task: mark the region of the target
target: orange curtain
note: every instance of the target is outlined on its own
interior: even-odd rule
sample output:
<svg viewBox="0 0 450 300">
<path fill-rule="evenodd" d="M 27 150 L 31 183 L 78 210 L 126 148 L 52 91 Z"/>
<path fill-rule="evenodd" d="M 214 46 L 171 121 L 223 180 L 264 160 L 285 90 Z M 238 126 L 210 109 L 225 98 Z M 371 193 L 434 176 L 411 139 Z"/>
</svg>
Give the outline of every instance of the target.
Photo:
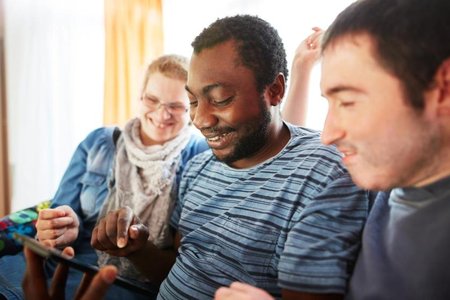
<svg viewBox="0 0 450 300">
<path fill-rule="evenodd" d="M 122 125 L 134 115 L 134 107 L 139 95 L 141 76 L 143 67 L 156 57 L 163 53 L 162 6 L 162 0 L 105 0 L 105 27 L 106 40 L 105 81 L 104 120 L 105 125 L 115 124 Z"/>
</svg>

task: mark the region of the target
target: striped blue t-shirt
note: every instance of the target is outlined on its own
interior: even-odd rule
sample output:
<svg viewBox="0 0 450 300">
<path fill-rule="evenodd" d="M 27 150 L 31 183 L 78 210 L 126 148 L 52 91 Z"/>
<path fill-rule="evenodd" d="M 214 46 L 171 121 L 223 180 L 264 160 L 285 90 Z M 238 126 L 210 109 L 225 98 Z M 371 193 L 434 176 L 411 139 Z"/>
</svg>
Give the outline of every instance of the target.
<svg viewBox="0 0 450 300">
<path fill-rule="evenodd" d="M 340 163 L 341 157 L 334 147 L 322 146 L 318 132 L 288 125 L 292 137 L 282 151 L 267 161 L 248 169 L 234 169 L 219 161 L 208 151 L 193 158 L 185 171 L 180 185 L 179 200 L 171 221 L 183 237 L 176 262 L 160 289 L 159 299 L 211 299 L 218 287 L 228 285 L 234 281 L 240 281 L 265 289 L 276 297 L 281 297 L 281 289 L 323 293 L 344 293 L 360 243 L 360 234 L 368 212 L 368 193 L 355 187 L 346 170 Z"/>
</svg>

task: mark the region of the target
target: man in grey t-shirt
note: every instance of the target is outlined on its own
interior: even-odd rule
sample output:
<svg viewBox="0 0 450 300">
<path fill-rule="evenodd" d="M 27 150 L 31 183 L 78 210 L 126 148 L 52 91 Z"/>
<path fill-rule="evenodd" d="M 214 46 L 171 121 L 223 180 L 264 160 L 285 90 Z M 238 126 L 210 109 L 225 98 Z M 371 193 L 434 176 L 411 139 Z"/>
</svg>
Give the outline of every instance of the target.
<svg viewBox="0 0 450 300">
<path fill-rule="evenodd" d="M 356 184 L 364 188 L 391 192 L 380 193 L 371 211 L 363 233 L 362 250 L 358 258 L 347 293 L 348 299 L 450 299 L 450 257 L 447 252 L 450 247 L 450 217 L 450 38 L 450 2 L 446 0 L 362 0 L 351 5 L 340 14 L 324 35 L 322 47 L 322 92 L 329 103 L 329 109 L 322 137 L 323 143 L 336 145 L 343 155 L 343 161 Z M 235 284 L 228 288 L 222 288 L 216 294 L 217 299 L 270 299 L 268 295 L 252 287 Z"/>
</svg>

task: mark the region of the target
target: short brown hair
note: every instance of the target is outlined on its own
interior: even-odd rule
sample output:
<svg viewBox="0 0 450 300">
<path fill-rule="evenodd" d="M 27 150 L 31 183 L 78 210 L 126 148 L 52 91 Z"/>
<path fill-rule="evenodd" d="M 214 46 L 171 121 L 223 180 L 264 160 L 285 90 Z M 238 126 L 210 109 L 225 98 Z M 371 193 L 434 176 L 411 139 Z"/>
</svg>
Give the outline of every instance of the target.
<svg viewBox="0 0 450 300">
<path fill-rule="evenodd" d="M 339 14 L 323 36 L 322 43 L 322 51 L 324 51 L 337 40 L 341 37 L 360 34 L 368 34 L 374 42 L 374 55 L 381 66 L 401 81 L 408 103 L 413 107 L 419 110 L 424 109 L 424 99 L 423 94 L 433 83 L 435 73 L 443 62 L 450 57 L 450 0 L 361 0 L 355 2 Z"/>
</svg>

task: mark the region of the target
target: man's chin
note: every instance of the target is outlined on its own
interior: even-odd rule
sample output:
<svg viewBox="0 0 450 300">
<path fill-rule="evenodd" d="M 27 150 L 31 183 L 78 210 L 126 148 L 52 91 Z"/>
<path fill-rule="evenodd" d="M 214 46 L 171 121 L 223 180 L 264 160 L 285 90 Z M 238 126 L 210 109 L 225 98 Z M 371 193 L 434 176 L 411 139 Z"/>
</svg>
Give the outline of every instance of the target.
<svg viewBox="0 0 450 300">
<path fill-rule="evenodd" d="M 370 175 L 369 173 L 361 174 L 352 174 L 352 172 L 350 172 L 353 182 L 359 187 L 366 190 L 378 191 L 382 191 L 391 189 L 393 184 L 393 183 L 387 181 L 385 177 L 384 176 L 376 175 Z"/>
<path fill-rule="evenodd" d="M 222 162 L 228 165 L 231 165 L 238 160 L 232 153 L 224 153 L 224 151 L 216 150 L 212 149 L 212 152 L 218 161 Z"/>
</svg>

